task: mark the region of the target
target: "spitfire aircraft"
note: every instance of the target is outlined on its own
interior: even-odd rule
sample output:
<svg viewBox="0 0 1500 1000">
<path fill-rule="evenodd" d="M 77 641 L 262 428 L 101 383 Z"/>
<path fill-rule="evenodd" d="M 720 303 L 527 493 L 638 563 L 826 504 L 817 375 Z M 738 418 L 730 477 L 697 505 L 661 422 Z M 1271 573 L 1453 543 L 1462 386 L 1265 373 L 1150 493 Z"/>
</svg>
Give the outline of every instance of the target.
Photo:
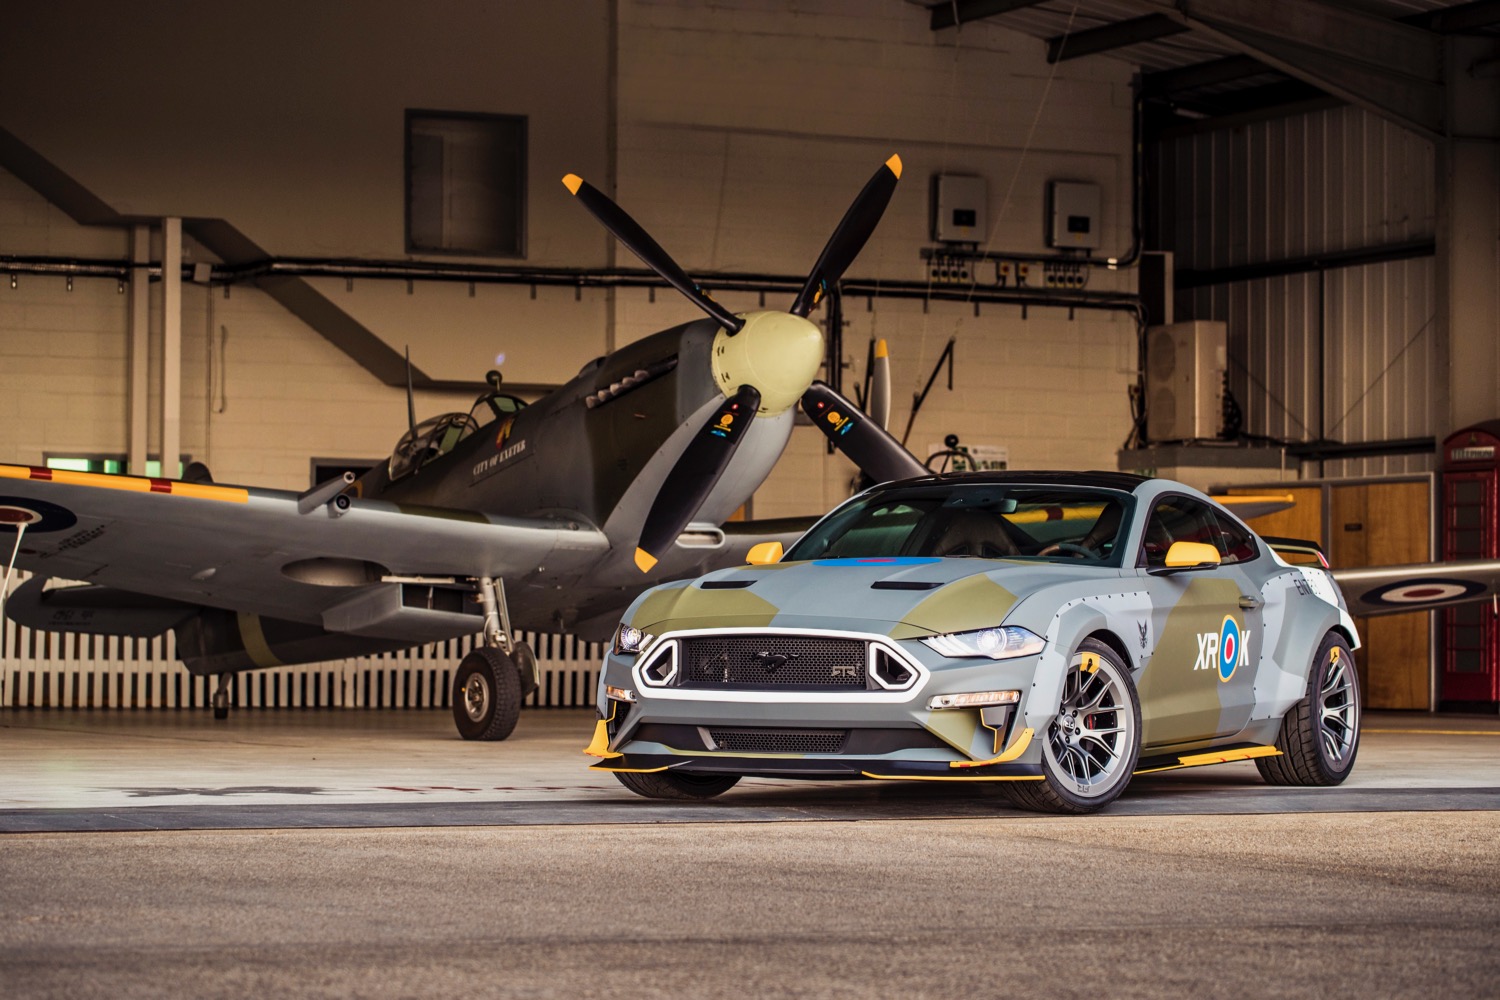
<svg viewBox="0 0 1500 1000">
<path fill-rule="evenodd" d="M 590 362 L 568 383 L 529 405 L 501 391 L 497 377 L 471 410 L 413 423 L 385 466 L 296 493 L 217 484 L 200 469 L 177 481 L 0 465 L 0 535 L 13 535 L 9 562 L 38 575 L 13 594 L 5 613 L 33 628 L 138 636 L 175 630 L 178 654 L 192 674 L 219 674 L 214 715 L 227 717 L 230 675 L 238 671 L 375 653 L 483 632 L 484 642 L 458 664 L 453 689 L 454 718 L 464 738 L 500 740 L 513 730 L 522 700 L 536 684 L 534 656 L 513 634 L 516 629 L 563 630 L 603 639 L 634 595 L 653 584 L 733 564 L 757 541 L 794 539 L 806 523 L 745 522 L 719 527 L 765 480 L 789 439 L 797 405 L 875 482 L 919 475 L 924 467 L 876 423 L 815 377 L 824 357 L 824 335 L 807 317 L 862 250 L 895 190 L 902 162 L 894 155 L 875 172 L 838 224 L 789 310 L 733 314 L 709 297 L 636 222 L 604 194 L 571 173 L 564 186 L 617 238 L 707 315 Z M 48 589 L 48 577 L 86 583 Z"/>
</svg>

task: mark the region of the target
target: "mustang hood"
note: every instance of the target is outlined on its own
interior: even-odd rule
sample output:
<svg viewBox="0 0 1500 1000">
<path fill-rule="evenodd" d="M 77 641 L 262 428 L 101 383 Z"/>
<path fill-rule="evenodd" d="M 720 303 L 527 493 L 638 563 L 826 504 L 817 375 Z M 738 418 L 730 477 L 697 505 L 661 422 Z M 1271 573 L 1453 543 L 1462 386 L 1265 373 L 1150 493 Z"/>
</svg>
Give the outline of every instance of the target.
<svg viewBox="0 0 1500 1000">
<path fill-rule="evenodd" d="M 1011 560 L 899 557 L 882 559 L 830 559 L 721 570 L 698 579 L 660 587 L 643 596 L 627 617 L 630 624 L 651 633 L 712 627 L 844 628 L 883 633 L 899 639 L 999 625 L 1017 601 L 1043 587 L 1119 573 L 1113 568 Z"/>
</svg>

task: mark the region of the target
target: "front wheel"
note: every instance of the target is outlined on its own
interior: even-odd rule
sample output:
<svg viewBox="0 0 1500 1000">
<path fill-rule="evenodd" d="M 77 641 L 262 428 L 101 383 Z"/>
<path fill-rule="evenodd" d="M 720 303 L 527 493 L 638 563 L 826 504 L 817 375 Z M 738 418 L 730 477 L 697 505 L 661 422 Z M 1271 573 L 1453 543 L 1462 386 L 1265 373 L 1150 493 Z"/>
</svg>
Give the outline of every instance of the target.
<svg viewBox="0 0 1500 1000">
<path fill-rule="evenodd" d="M 1139 755 L 1141 727 L 1139 700 L 1133 679 L 1117 653 L 1099 641 L 1087 638 L 1074 654 L 1064 679 L 1059 709 L 1043 735 L 1042 781 L 1005 782 L 1004 788 L 1011 800 L 1022 808 L 1051 813 L 1080 814 L 1096 811 L 1116 799 L 1129 783 Z"/>
<path fill-rule="evenodd" d="M 462 660 L 455 674 L 452 695 L 452 707 L 455 723 L 460 734 L 465 740 L 497 741 L 506 739 L 514 729 L 519 717 L 522 696 L 520 675 L 515 664 L 507 654 L 498 648 L 481 647 L 473 650 Z"/>
<path fill-rule="evenodd" d="M 650 772 L 631 772 L 615 771 L 615 776 L 624 786 L 637 794 L 648 798 L 682 800 L 700 800 L 715 797 L 729 790 L 741 779 L 739 775 L 701 775 L 668 771 Z"/>
<path fill-rule="evenodd" d="M 1331 786 L 1341 784 L 1352 770 L 1358 748 L 1361 708 L 1357 673 L 1353 654 L 1345 641 L 1335 633 L 1329 633 L 1320 645 L 1310 671 L 1307 696 L 1286 714 L 1275 744 L 1281 755 L 1257 758 L 1256 764 L 1263 778 L 1270 784 L 1293 786 Z"/>
</svg>

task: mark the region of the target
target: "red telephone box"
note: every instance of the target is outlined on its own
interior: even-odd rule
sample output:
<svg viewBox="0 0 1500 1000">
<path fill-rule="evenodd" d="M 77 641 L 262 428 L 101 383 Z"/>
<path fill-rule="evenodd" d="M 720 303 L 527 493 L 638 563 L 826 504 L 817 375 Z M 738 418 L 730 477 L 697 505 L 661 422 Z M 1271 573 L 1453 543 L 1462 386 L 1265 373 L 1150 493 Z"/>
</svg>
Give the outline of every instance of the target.
<svg viewBox="0 0 1500 1000">
<path fill-rule="evenodd" d="M 1441 556 L 1445 560 L 1500 559 L 1500 454 L 1500 419 L 1457 431 L 1443 442 Z M 1500 702 L 1500 623 L 1493 602 L 1478 602 L 1442 610 L 1440 665 L 1442 669 L 1440 699 L 1449 702 Z"/>
</svg>

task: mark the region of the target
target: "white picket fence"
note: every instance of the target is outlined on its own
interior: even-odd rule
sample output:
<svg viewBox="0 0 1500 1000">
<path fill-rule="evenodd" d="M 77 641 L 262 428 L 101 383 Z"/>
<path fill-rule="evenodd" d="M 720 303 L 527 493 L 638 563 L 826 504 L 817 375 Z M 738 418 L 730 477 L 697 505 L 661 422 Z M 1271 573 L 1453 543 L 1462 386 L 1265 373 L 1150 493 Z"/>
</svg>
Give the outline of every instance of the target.
<svg viewBox="0 0 1500 1000">
<path fill-rule="evenodd" d="M 202 708 L 208 706 L 218 678 L 191 676 L 176 659 L 172 633 L 148 639 L 37 631 L 0 618 L 0 708 L 99 709 Z M 479 639 L 477 635 L 384 654 L 238 673 L 234 678 L 232 704 L 239 708 L 340 708 L 423 709 L 450 707 L 453 670 Z M 566 635 L 524 632 L 521 636 L 531 646 L 538 660 L 539 688 L 526 702 L 526 708 L 589 707 L 604 647 Z M 11 580 L 12 591 L 29 576 L 17 571 Z"/>
</svg>

